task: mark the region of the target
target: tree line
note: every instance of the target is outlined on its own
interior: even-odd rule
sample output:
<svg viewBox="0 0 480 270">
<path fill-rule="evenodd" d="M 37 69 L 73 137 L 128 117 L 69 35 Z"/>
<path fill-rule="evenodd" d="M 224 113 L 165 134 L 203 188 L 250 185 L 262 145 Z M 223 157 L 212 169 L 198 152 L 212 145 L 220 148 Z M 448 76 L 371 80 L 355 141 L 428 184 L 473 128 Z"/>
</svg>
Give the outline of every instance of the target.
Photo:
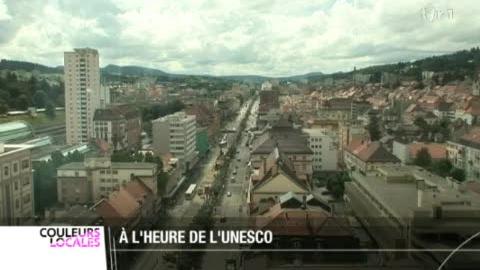
<svg viewBox="0 0 480 270">
<path fill-rule="evenodd" d="M 54 113 L 56 106 L 64 106 L 64 85 L 62 80 L 51 83 L 46 78 L 40 78 L 40 79 L 33 75 L 30 78 L 26 79 L 20 77 L 14 72 L 7 72 L 5 77 L 0 76 L 0 114 L 4 114 L 10 110 L 25 110 L 29 107 L 44 108 L 48 111 Z"/>
</svg>

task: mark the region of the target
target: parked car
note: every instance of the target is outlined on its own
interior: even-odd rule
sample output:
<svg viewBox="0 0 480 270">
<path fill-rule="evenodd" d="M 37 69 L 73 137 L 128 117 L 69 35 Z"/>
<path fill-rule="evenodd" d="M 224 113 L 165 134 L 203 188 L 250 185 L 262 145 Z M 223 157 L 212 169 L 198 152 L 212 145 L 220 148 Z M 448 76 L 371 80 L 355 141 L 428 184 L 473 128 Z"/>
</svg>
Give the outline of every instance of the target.
<svg viewBox="0 0 480 270">
<path fill-rule="evenodd" d="M 227 197 L 231 197 L 231 195 L 232 195 L 230 191 L 228 192 L 227 193 Z"/>
</svg>

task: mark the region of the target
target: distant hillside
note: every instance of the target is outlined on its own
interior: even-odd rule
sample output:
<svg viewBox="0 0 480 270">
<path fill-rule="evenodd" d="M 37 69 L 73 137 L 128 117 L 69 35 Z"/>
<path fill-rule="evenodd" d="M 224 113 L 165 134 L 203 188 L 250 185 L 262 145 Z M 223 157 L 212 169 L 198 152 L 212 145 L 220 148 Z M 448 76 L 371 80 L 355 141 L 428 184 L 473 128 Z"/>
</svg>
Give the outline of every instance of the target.
<svg viewBox="0 0 480 270">
<path fill-rule="evenodd" d="M 110 64 L 101 69 L 101 72 L 104 73 L 112 75 L 134 76 L 160 76 L 169 75 L 169 74 L 161 70 L 136 66 L 122 66 L 114 65 Z"/>
<path fill-rule="evenodd" d="M 195 77 L 214 78 L 218 78 L 236 81 L 255 83 L 260 83 L 266 80 L 275 79 L 272 77 L 253 75 L 232 75 L 222 76 L 200 75 L 176 74 L 168 73 L 158 69 L 142 67 L 140 66 L 122 66 L 110 64 L 100 69 L 102 74 L 102 75 L 125 76 L 132 76 L 136 77 L 149 76 L 155 76 L 163 78 L 182 78 L 194 76 Z M 24 70 L 29 72 L 36 70 L 41 73 L 56 73 L 60 74 L 63 73 L 63 66 L 54 67 L 50 67 L 35 63 L 3 59 L 0 63 L 0 69 L 11 70 Z M 302 75 L 298 75 L 289 77 L 280 77 L 276 79 L 295 80 L 300 80 L 307 79 L 313 76 L 317 76 L 324 75 L 320 72 L 315 72 Z"/>
<path fill-rule="evenodd" d="M 296 80 L 309 80 L 313 78 L 320 78 L 326 75 L 321 72 L 312 72 L 310 73 L 309 73 L 301 75 L 297 75 L 286 77 L 280 78 L 282 79 L 295 81 Z"/>
<path fill-rule="evenodd" d="M 444 73 L 444 83 L 456 80 L 464 80 L 466 76 L 472 78 L 476 76 L 475 74 L 480 71 L 480 51 L 479 47 L 468 50 L 459 51 L 449 54 L 429 57 L 409 62 L 399 62 L 391 64 L 378 65 L 357 69 L 356 73 L 368 74 L 372 74 L 372 82 L 379 82 L 381 77 L 381 73 L 385 72 L 397 74 L 405 78 L 412 78 L 420 80 L 422 75 L 422 71 L 431 71 L 440 73 Z M 338 79 L 343 78 L 351 78 L 352 74 L 352 71 L 348 72 L 342 72 L 331 74 L 324 77 L 330 77 Z"/>
<path fill-rule="evenodd" d="M 269 77 L 254 75 L 228 75 L 226 76 L 220 76 L 223 78 L 228 80 L 241 81 L 251 83 L 261 83 L 265 81 L 265 80 L 272 79 Z"/>
<path fill-rule="evenodd" d="M 435 56 L 408 62 L 403 62 L 365 67 L 357 70 L 356 73 L 372 74 L 372 82 L 378 82 L 382 72 L 386 72 L 395 73 L 405 77 L 420 79 L 422 71 L 444 72 L 447 78 L 446 81 L 453 80 L 461 80 L 467 76 L 472 77 L 480 68 L 480 50 L 478 47 L 467 50 L 463 50 L 450 54 Z M 344 78 L 351 78 L 353 72 L 341 72 L 330 74 L 324 74 L 320 72 L 314 72 L 301 75 L 297 75 L 277 78 L 265 76 L 251 75 L 241 75 L 219 76 L 178 74 L 171 74 L 158 69 L 135 66 L 128 66 L 108 65 L 101 69 L 102 75 L 123 76 L 132 76 L 136 77 L 147 76 L 155 76 L 159 79 L 176 80 L 195 77 L 208 79 L 217 78 L 234 81 L 240 81 L 252 83 L 260 83 L 266 80 L 273 79 L 295 81 L 306 80 L 311 82 L 320 81 L 329 78 L 339 79 Z M 10 60 L 1 60 L 0 65 L 0 70 L 4 69 L 9 70 L 23 70 L 30 71 L 37 70 L 42 73 L 63 73 L 63 67 L 50 67 L 34 63 Z"/>
<path fill-rule="evenodd" d="M 50 67 L 43 65 L 35 63 L 20 61 L 2 59 L 0 62 L 0 70 L 23 70 L 31 72 L 31 71 L 36 70 L 41 73 L 61 73 L 63 72 L 63 68 L 62 66 L 56 67 Z"/>
</svg>

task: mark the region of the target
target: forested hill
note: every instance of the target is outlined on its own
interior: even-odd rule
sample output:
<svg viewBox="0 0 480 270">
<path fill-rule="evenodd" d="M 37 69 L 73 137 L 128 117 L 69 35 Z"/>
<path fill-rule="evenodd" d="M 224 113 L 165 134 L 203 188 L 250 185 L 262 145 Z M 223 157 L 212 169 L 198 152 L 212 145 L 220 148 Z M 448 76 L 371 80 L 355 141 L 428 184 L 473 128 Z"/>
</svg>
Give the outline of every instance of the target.
<svg viewBox="0 0 480 270">
<path fill-rule="evenodd" d="M 390 64 L 370 66 L 365 68 L 357 69 L 355 73 L 368 74 L 372 74 L 371 82 L 380 82 L 381 73 L 385 72 L 397 74 L 403 77 L 407 77 L 420 80 L 423 71 L 431 71 L 444 73 L 444 81 L 464 80 L 466 76 L 473 79 L 480 70 L 480 48 L 476 47 L 469 50 L 465 50 L 459 51 L 449 54 L 434 56 L 408 62 L 401 62 Z M 342 72 L 310 78 L 310 81 L 317 81 L 328 77 L 332 77 L 337 79 L 342 78 L 351 78 L 353 70 L 349 72 Z"/>
<path fill-rule="evenodd" d="M 2 59 L 0 62 L 0 70 L 22 70 L 31 72 L 32 71 L 36 70 L 41 73 L 62 73 L 63 71 L 63 67 L 59 66 L 60 67 L 50 67 L 43 65 L 35 63 L 20 61 Z"/>
</svg>

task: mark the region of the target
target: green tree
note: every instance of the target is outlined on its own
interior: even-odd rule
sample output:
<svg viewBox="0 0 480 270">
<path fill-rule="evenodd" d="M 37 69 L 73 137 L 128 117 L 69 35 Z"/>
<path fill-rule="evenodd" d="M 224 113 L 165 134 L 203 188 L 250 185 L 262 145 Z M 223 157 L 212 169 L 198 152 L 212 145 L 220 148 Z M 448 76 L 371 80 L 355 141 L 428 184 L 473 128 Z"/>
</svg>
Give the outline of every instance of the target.
<svg viewBox="0 0 480 270">
<path fill-rule="evenodd" d="M 28 97 L 24 94 L 21 94 L 17 99 L 16 104 L 18 109 L 20 110 L 24 110 L 28 109 L 29 105 L 29 101 Z"/>
<path fill-rule="evenodd" d="M 51 160 L 54 167 L 56 168 L 60 166 L 65 162 L 65 158 L 61 152 L 59 151 L 54 151 L 51 155 Z"/>
<path fill-rule="evenodd" d="M 57 202 L 57 198 L 56 173 L 56 169 L 51 160 L 50 161 L 46 161 L 35 163 L 33 167 L 33 179 L 34 189 L 35 197 L 34 195 L 35 207 L 36 213 L 41 213 L 45 209 L 52 206 Z"/>
<path fill-rule="evenodd" d="M 39 83 L 36 77 L 32 75 L 28 81 L 27 81 L 26 85 L 26 89 L 25 89 L 30 95 L 30 97 L 34 93 L 37 88 L 38 90 Z"/>
<path fill-rule="evenodd" d="M 42 90 L 37 90 L 34 95 L 33 94 L 32 101 L 33 105 L 37 108 L 43 108 L 47 105 L 48 99 L 47 94 Z"/>
<path fill-rule="evenodd" d="M 443 177 L 445 177 L 449 175 L 452 169 L 452 163 L 447 159 L 441 159 L 443 160 L 434 161 L 432 164 L 432 171 L 437 174 Z"/>
<path fill-rule="evenodd" d="M 0 99 L 2 100 L 7 104 L 11 103 L 10 102 L 11 96 L 9 92 L 5 90 L 0 90 Z"/>
<path fill-rule="evenodd" d="M 45 109 L 45 113 L 48 118 L 53 119 L 56 117 L 55 104 L 54 106 L 53 102 L 48 102 L 46 105 Z"/>
<path fill-rule="evenodd" d="M 455 168 L 450 172 L 451 177 L 461 182 L 465 181 L 465 174 L 464 170 L 458 169 L 459 168 Z"/>
<path fill-rule="evenodd" d="M 111 156 L 111 161 L 114 162 L 130 162 L 134 161 L 134 157 L 132 153 L 128 151 L 124 150 L 117 150 L 119 151 L 114 151 Z"/>
<path fill-rule="evenodd" d="M 437 133 L 441 134 L 444 140 L 445 140 L 449 139 L 450 135 L 450 122 L 447 118 L 443 118 L 443 119 L 438 120 L 431 126 L 429 128 L 432 133 L 437 134 Z"/>
<path fill-rule="evenodd" d="M 381 133 L 379 125 L 379 120 L 377 116 L 375 115 L 371 115 L 369 119 L 369 123 L 367 127 L 370 137 L 370 138 L 372 141 L 376 141 L 380 139 L 381 137 Z"/>
<path fill-rule="evenodd" d="M 343 172 L 328 178 L 326 187 L 332 194 L 335 198 L 339 198 L 343 197 L 344 192 L 345 188 L 345 182 L 351 181 L 347 173 Z"/>
<path fill-rule="evenodd" d="M 84 154 L 81 153 L 77 150 L 75 150 L 75 151 L 68 154 L 66 158 L 66 162 L 80 162 L 84 160 Z"/>
<path fill-rule="evenodd" d="M 423 147 L 417 153 L 414 162 L 414 164 L 424 168 L 426 168 L 430 166 L 432 162 L 432 159 L 430 154 L 427 148 Z"/>
<path fill-rule="evenodd" d="M 145 155 L 145 162 L 154 163 L 154 158 L 155 158 L 151 152 L 147 152 Z"/>
<path fill-rule="evenodd" d="M 427 128 L 428 127 L 428 123 L 425 121 L 423 117 L 420 116 L 418 117 L 414 120 L 414 125 L 415 125 L 421 129 L 423 130 Z"/>
<path fill-rule="evenodd" d="M 8 103 L 1 99 L 0 100 L 0 114 L 6 114 L 8 111 L 9 110 Z"/>
</svg>

